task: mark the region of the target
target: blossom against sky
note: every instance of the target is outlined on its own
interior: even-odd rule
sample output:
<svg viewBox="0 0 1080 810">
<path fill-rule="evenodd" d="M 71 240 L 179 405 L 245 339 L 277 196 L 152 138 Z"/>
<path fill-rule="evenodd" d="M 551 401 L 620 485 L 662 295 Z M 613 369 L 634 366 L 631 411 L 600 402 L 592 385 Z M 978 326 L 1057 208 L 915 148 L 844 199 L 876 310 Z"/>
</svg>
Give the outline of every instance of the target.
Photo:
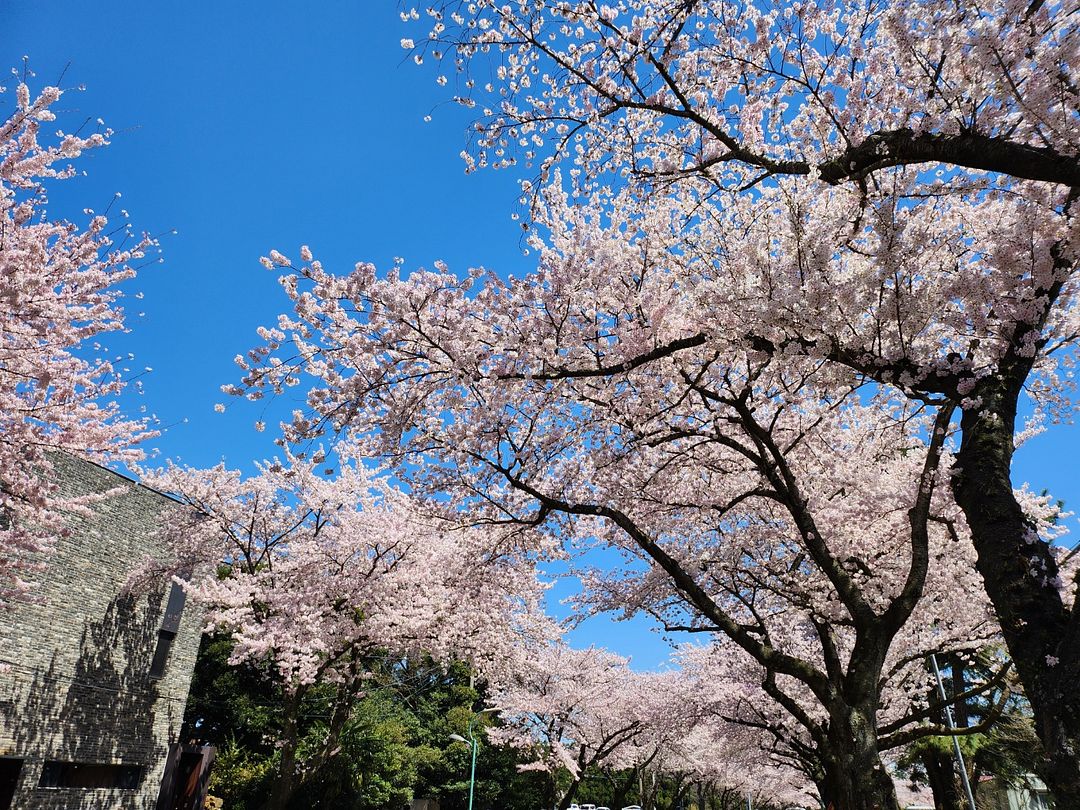
<svg viewBox="0 0 1080 810">
<path fill-rule="evenodd" d="M 117 191 L 136 228 L 163 235 L 163 266 L 147 268 L 131 286 L 146 298 L 127 302 L 133 318 L 131 339 L 110 349 L 135 352 L 139 367 L 150 366 L 143 403 L 170 429 L 158 444 L 166 456 L 181 455 L 188 464 L 210 465 L 225 455 L 236 464 L 269 452 L 271 435 L 256 436 L 250 427 L 267 413 L 232 402 L 225 417 L 213 413 L 220 386 L 239 377 L 232 357 L 254 345 L 256 326 L 271 322 L 284 303 L 274 274 L 263 269 L 257 259 L 274 247 L 290 254 L 309 241 L 325 260 L 349 268 L 361 257 L 387 267 L 400 255 L 412 266 L 443 259 L 455 267 L 478 264 L 507 269 L 520 260 L 519 227 L 509 218 L 516 191 L 512 176 L 486 173 L 466 177 L 459 157 L 468 113 L 455 107 L 434 108 L 446 93 L 407 59 L 399 44 L 400 23 L 393 3 L 321 2 L 317 14 L 286 3 L 87 4 L 17 1 L 0 4 L 5 66 L 20 69 L 25 54 L 38 85 L 85 86 L 85 92 L 68 92 L 59 106 L 63 124 L 70 129 L 99 118 L 116 131 L 111 146 L 81 163 L 88 177 L 62 185 L 53 196 L 52 210 L 74 217 L 86 206 L 102 211 Z"/>
<path fill-rule="evenodd" d="M 438 70 L 415 67 L 399 42 L 417 31 L 401 24 L 394 0 L 331 0 L 310 8 L 281 2 L 79 4 L 65 0 L 6 0 L 0 2 L 1 66 L 22 69 L 24 54 L 37 77 L 31 85 L 87 86 L 85 92 L 66 93 L 58 107 L 66 129 L 101 118 L 116 131 L 111 146 L 79 161 L 88 176 L 56 187 L 51 212 L 78 219 L 86 206 L 103 211 L 118 190 L 124 194 L 112 207 L 129 210 L 134 226 L 162 237 L 164 264 L 147 266 L 130 285 L 131 333 L 108 343 L 117 355 L 135 354 L 131 368 L 152 368 L 143 378 L 145 395 L 127 401 L 133 411 L 142 405 L 157 415 L 166 432 L 155 442 L 161 456 L 204 467 L 220 461 L 249 469 L 251 461 L 274 453 L 275 423 L 292 409 L 288 401 L 265 406 L 223 396 L 219 387 L 240 377 L 232 358 L 259 343 L 254 331 L 286 307 L 274 273 L 261 267 L 257 259 L 274 248 L 293 256 L 308 243 L 328 268 L 346 271 L 361 259 L 388 269 L 400 255 L 409 269 L 443 259 L 456 271 L 480 264 L 504 274 L 528 272 L 532 258 L 523 256 L 520 225 L 511 219 L 517 196 L 514 173 L 485 171 L 466 176 L 460 157 L 470 113 L 443 102 L 452 92 L 436 83 Z M 1069 470 L 1078 446 L 1075 429 L 1061 428 L 1035 440 L 1018 458 L 1018 477 L 1078 505 L 1080 497 Z M 582 642 L 596 641 L 635 656 L 635 665 L 650 665 L 663 656 L 655 638 L 618 633 L 605 624 L 588 629 Z M 264 434 L 253 430 L 259 420 L 269 424 Z M 217 402 L 227 403 L 225 414 L 214 413 Z"/>
<path fill-rule="evenodd" d="M 71 89 L 56 107 L 65 128 L 96 127 L 98 118 L 115 131 L 109 146 L 79 159 L 86 176 L 55 185 L 49 210 L 80 221 L 85 207 L 103 211 L 120 191 L 109 215 L 127 210 L 135 229 L 161 235 L 162 263 L 147 265 L 127 287 L 130 333 L 105 343 L 134 370 L 150 368 L 141 378 L 145 394 L 124 400 L 131 413 L 143 406 L 161 421 L 156 456 L 206 468 L 222 461 L 253 473 L 253 461 L 276 454 L 275 427 L 303 398 L 304 388 L 295 389 L 295 402 L 251 403 L 221 394 L 220 387 L 241 377 L 232 358 L 258 344 L 257 327 L 271 323 L 288 306 L 276 279 L 258 260 L 274 248 L 293 255 L 309 243 L 327 265 L 347 271 L 360 259 L 388 269 L 399 256 L 411 268 L 442 260 L 455 269 L 481 265 L 506 273 L 527 271 L 519 223 L 511 219 L 519 192 L 511 173 L 466 173 L 460 157 L 470 113 L 450 103 L 434 72 L 416 67 L 400 46 L 403 27 L 394 2 L 320 2 L 317 13 L 289 3 L 87 4 L 6 0 L 0 4 L 3 68 L 33 70 L 32 87 L 56 84 Z M 581 644 L 599 643 L 633 656 L 636 667 L 653 667 L 666 658 L 666 646 L 640 622 L 613 624 L 600 620 L 574 635 Z M 561 597 L 577 589 L 565 582 L 555 592 Z"/>
</svg>

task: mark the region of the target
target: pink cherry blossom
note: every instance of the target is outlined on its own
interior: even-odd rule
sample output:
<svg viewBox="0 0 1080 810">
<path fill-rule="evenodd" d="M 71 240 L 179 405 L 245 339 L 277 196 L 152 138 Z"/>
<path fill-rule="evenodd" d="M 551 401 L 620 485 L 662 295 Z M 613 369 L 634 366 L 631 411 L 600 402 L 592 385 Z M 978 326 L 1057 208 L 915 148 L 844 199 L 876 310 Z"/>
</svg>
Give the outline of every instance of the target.
<svg viewBox="0 0 1080 810">
<path fill-rule="evenodd" d="M 256 476 L 246 477 L 221 465 L 206 471 L 169 466 L 144 473 L 143 482 L 178 498 L 186 507 L 169 511 L 162 529 L 173 553 L 166 566 L 149 562 L 133 578 L 132 587 L 160 574 L 183 574 L 190 596 L 205 609 L 207 628 L 230 634 L 234 644 L 231 662 L 261 666 L 286 694 L 281 758 L 270 804 L 281 807 L 298 784 L 296 715 L 302 698 L 315 684 L 338 685 L 327 738 L 308 766 L 314 768 L 332 753 L 353 703 L 365 689 L 376 661 L 425 653 L 440 661 L 465 658 L 480 673 L 500 672 L 513 645 L 542 642 L 551 627 L 537 609 L 542 592 L 528 559 L 504 532 L 464 526 L 453 514 L 410 498 L 367 469 L 359 458 L 339 447 L 332 476 L 326 476 L 324 455 L 262 463 Z"/>
<path fill-rule="evenodd" d="M 96 340 L 125 328 L 119 284 L 134 277 L 136 265 L 154 241 L 124 228 L 111 229 L 105 216 L 88 212 L 85 224 L 48 218 L 46 193 L 52 184 L 74 175 L 72 159 L 107 142 L 108 131 L 82 136 L 60 133 L 47 137 L 41 128 L 55 119 L 51 108 L 61 96 L 59 88 L 47 87 L 34 97 L 22 82 L 15 87 L 13 112 L 0 126 L 0 444 L 0 609 L 13 600 L 34 599 L 34 580 L 46 563 L 55 538 L 65 530 L 64 512 L 83 508 L 88 499 L 64 490 L 50 474 L 52 453 L 68 452 L 96 461 L 132 461 L 141 457 L 137 444 L 152 435 L 145 420 L 125 418 L 115 400 L 128 380 Z"/>
<path fill-rule="evenodd" d="M 308 400 L 284 431 L 287 443 L 340 432 L 367 454 L 386 460 L 421 495 L 443 498 L 473 520 L 521 527 L 538 550 L 598 543 L 626 555 L 626 568 L 589 573 L 581 609 L 647 611 L 675 630 L 724 636 L 759 673 L 756 683 L 811 740 L 824 765 L 823 798 L 849 808 L 894 805 L 881 750 L 910 738 L 911 706 L 886 686 L 932 648 L 983 642 L 1000 631 L 1027 691 L 1048 756 L 1046 774 L 1063 808 L 1080 796 L 1080 707 L 1072 680 L 1080 667 L 1080 633 L 1071 561 L 1049 544 L 1055 529 L 1046 507 L 1010 480 L 1014 443 L 1040 426 L 1015 424 L 1024 395 L 1047 420 L 1069 416 L 1077 341 L 1075 188 L 1080 188 L 1075 2 L 764 3 L 633 1 L 617 3 L 476 0 L 405 12 L 461 78 L 457 101 L 483 111 L 465 155 L 468 168 L 521 166 L 529 171 L 527 243 L 537 266 L 515 277 L 440 267 L 380 275 L 368 264 L 338 276 L 314 261 L 288 266 L 281 281 L 292 306 L 241 365 L 243 381 L 228 391 L 258 398 L 309 381 Z"/>
</svg>

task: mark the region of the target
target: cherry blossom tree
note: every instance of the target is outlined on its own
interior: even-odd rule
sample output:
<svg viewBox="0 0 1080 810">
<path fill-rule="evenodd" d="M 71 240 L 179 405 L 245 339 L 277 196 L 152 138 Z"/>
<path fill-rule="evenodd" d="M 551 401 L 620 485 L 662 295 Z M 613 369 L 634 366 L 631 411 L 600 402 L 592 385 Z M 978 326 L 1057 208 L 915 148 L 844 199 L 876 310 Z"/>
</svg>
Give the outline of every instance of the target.
<svg viewBox="0 0 1080 810">
<path fill-rule="evenodd" d="M 657 757 L 647 765 L 661 777 L 651 781 L 659 783 L 663 775 L 675 775 L 687 790 L 695 785 L 730 799 L 732 806 L 745 806 L 747 797 L 752 797 L 755 806 L 796 807 L 817 807 L 820 799 L 815 785 L 798 769 L 777 761 L 769 752 L 768 736 L 753 728 L 730 723 L 712 714 L 691 695 L 689 702 L 670 707 L 682 725 L 677 734 L 665 733 L 663 741 L 656 749 Z M 652 806 L 651 796 L 643 795 L 638 803 L 644 806 Z M 690 686 L 695 689 L 698 685 L 691 679 Z"/>
<path fill-rule="evenodd" d="M 506 670 L 504 680 L 492 683 L 491 702 L 498 706 L 502 724 L 486 730 L 492 741 L 522 748 L 536 756 L 528 768 L 548 771 L 553 794 L 547 803 L 563 808 L 578 800 L 580 787 L 587 776 L 607 775 L 615 789 L 615 806 L 625 805 L 633 794 L 642 806 L 656 806 L 655 789 L 676 782 L 684 792 L 696 784 L 708 784 L 782 804 L 806 804 L 817 800 L 813 786 L 802 773 L 770 755 L 767 737 L 755 726 L 727 722 L 717 708 L 717 696 L 731 684 L 716 678 L 716 668 L 703 666 L 704 652 L 694 647 L 682 667 L 655 672 L 632 671 L 627 659 L 599 648 L 575 649 L 560 641 L 535 649 L 518 648 L 514 667 Z M 749 690 L 741 683 L 737 688 L 744 696 Z"/>
<path fill-rule="evenodd" d="M 696 257 L 699 270 L 682 276 L 691 314 L 674 340 L 652 344 L 622 362 L 656 362 L 710 343 L 717 329 L 729 330 L 758 351 L 785 359 L 797 354 L 815 358 L 940 409 L 959 405 L 962 439 L 950 485 L 972 531 L 981 574 L 1035 713 L 1048 760 L 1045 775 L 1062 803 L 1080 795 L 1080 620 L 1052 549 L 1016 497 L 1010 475 L 1021 395 L 1027 390 L 1040 410 L 1067 411 L 1075 353 L 1076 201 L 1080 181 L 1077 67 L 1080 55 L 1075 2 L 1032 0 L 801 3 L 661 0 L 476 2 L 441 2 L 426 10 L 426 35 L 402 41 L 420 61 L 435 61 L 456 79 L 458 100 L 482 113 L 468 157 L 471 167 L 524 164 L 539 173 L 524 189 L 529 197 L 569 165 L 567 184 L 587 206 L 610 212 L 624 191 L 657 207 L 649 227 L 684 258 Z M 421 20 L 421 12 L 407 9 L 404 19 Z"/>
<path fill-rule="evenodd" d="M 561 642 L 532 650 L 520 649 L 515 668 L 501 682 L 492 683 L 491 701 L 500 708 L 500 717 L 509 724 L 488 730 L 493 740 L 540 752 L 533 766 L 553 774 L 561 770 L 569 774 L 570 782 L 556 799 L 558 808 L 564 810 L 575 800 L 581 782 L 590 768 L 627 766 L 625 753 L 650 725 L 648 705 L 663 693 L 655 675 L 632 672 L 626 659 L 598 648 L 574 649 Z"/>
<path fill-rule="evenodd" d="M 708 646 L 684 649 L 681 657 L 687 702 L 699 719 L 695 725 L 697 741 L 677 752 L 684 766 L 705 778 L 759 794 L 763 786 L 771 786 L 778 804 L 806 805 L 808 796 L 827 807 L 831 799 L 828 782 L 827 750 L 792 719 L 789 711 L 760 686 L 763 680 L 757 668 L 728 643 L 715 643 Z M 966 681 L 956 693 L 959 701 L 980 700 L 985 708 L 982 717 L 959 723 L 959 730 L 950 733 L 940 715 L 943 705 L 937 697 L 926 659 L 906 661 L 896 655 L 883 676 L 882 703 L 876 730 L 883 768 L 897 781 L 898 763 L 907 755 L 913 745 L 930 737 L 983 734 L 995 727 L 1012 695 L 1010 687 L 1011 665 L 997 656 L 991 667 Z M 801 689 L 788 688 L 790 695 L 811 714 L 819 712 Z M 715 752 L 732 751 L 733 761 L 717 764 Z M 945 763 L 945 772 L 951 780 L 954 764 L 950 754 Z M 955 659 L 975 655 L 973 650 L 949 654 Z"/>
<path fill-rule="evenodd" d="M 542 542 L 602 543 L 646 564 L 586 577 L 591 608 L 651 612 L 671 631 L 723 634 L 760 669 L 760 688 L 813 743 L 823 799 L 844 808 L 896 806 L 892 783 L 880 761 L 880 751 L 941 731 L 900 701 L 883 702 L 883 686 L 933 651 L 982 642 L 997 632 L 986 605 L 972 599 L 973 555 L 964 518 L 939 482 L 953 411 L 866 389 L 859 405 L 855 378 L 839 396 L 817 383 L 823 363 L 796 355 L 784 362 L 721 333 L 676 354 L 653 349 L 682 341 L 689 296 L 668 263 L 678 260 L 647 237 L 635 241 L 581 214 L 541 257 L 537 273 L 511 282 L 476 272 L 463 280 L 444 271 L 378 280 L 369 265 L 338 278 L 312 259 L 282 277 L 296 310 L 269 331 L 244 380 L 252 396 L 282 389 L 306 373 L 317 380 L 306 411 L 286 427 L 286 438 L 298 442 L 326 430 L 344 432 L 367 453 L 394 461 L 416 491 L 449 496 L 472 520 L 537 527 Z M 1032 514 L 1049 524 L 1053 509 L 1033 498 Z M 289 266 L 276 252 L 268 261 Z"/>
<path fill-rule="evenodd" d="M 70 162 L 87 150 L 107 144 L 108 130 L 85 136 L 61 133 L 46 139 L 41 130 L 55 120 L 53 108 L 62 90 L 48 86 L 35 97 L 24 82 L 14 88 L 11 111 L 0 125 L 0 608 L 16 600 L 33 598 L 33 580 L 44 564 L 57 536 L 66 530 L 62 513 L 83 508 L 87 500 L 64 494 L 51 474 L 50 453 L 67 452 L 100 462 L 138 460 L 137 443 L 151 435 L 144 420 L 126 418 L 113 398 L 125 387 L 124 370 L 116 368 L 96 339 L 125 327 L 119 285 L 135 276 L 132 263 L 142 259 L 152 240 L 134 236 L 126 226 L 110 226 L 106 216 L 87 210 L 86 225 L 48 218 L 48 185 L 75 175 Z"/>
<path fill-rule="evenodd" d="M 637 803 L 654 807 L 660 786 L 687 796 L 696 786 L 779 806 L 826 806 L 828 799 L 820 783 L 824 770 L 814 741 L 761 686 L 761 675 L 736 645 L 723 640 L 705 645 L 688 645 L 680 652 L 677 667 L 658 672 L 631 671 L 628 660 L 599 649 L 576 650 L 559 643 L 534 650 L 518 650 L 517 663 L 506 683 L 493 684 L 492 702 L 498 704 L 504 725 L 488 728 L 489 738 L 535 752 L 533 767 L 550 772 L 554 789 L 556 773 L 570 778 L 549 802 L 565 807 L 579 798 L 578 790 L 587 776 L 606 775 L 623 805 L 636 793 Z M 889 678 L 885 703 L 902 703 L 924 719 L 938 708 L 925 700 L 914 708 L 912 697 L 927 680 L 923 666 L 923 677 Z M 964 691 L 971 695 L 988 694 L 998 706 L 1006 699 L 997 688 L 1006 669 L 997 671 L 980 683 L 970 682 Z"/>
<path fill-rule="evenodd" d="M 678 666 L 655 672 L 629 672 L 622 681 L 630 687 L 620 690 L 621 699 L 631 705 L 621 710 L 638 721 L 635 735 L 608 755 L 601 768 L 616 787 L 617 795 L 611 806 L 624 806 L 632 790 L 636 788 L 635 802 L 641 806 L 657 807 L 661 788 L 667 793 L 667 806 L 676 807 L 697 788 L 698 806 L 705 807 L 704 794 L 708 792 L 734 798 L 740 807 L 751 794 L 757 803 L 780 807 L 817 805 L 819 798 L 816 788 L 803 772 L 773 755 L 770 736 L 755 725 L 732 723 L 717 710 L 717 695 L 727 693 L 726 705 L 732 705 L 732 689 L 744 697 L 755 689 L 756 683 L 734 684 L 730 679 L 714 678 L 718 668 L 699 665 L 710 658 L 702 648 L 692 647 L 677 659 Z M 743 657 L 738 649 L 728 650 L 738 661 Z M 612 697 L 601 695 L 601 701 L 610 701 Z M 769 696 L 760 695 L 767 704 Z"/>
<path fill-rule="evenodd" d="M 342 449 L 333 473 L 326 458 L 263 463 L 256 476 L 246 478 L 222 465 L 206 471 L 171 466 L 144 476 L 144 483 L 175 495 L 192 509 L 172 510 L 164 527 L 174 552 L 166 568 L 149 561 L 134 581 L 177 572 L 192 576 L 187 590 L 206 610 L 207 626 L 230 634 L 234 642 L 231 663 L 245 662 L 264 667 L 286 695 L 277 774 L 268 807 L 283 808 L 305 776 L 335 754 L 350 711 L 369 683 L 373 661 L 424 653 L 440 660 L 465 657 L 479 670 L 495 669 L 510 645 L 538 628 L 528 614 L 540 593 L 531 567 L 499 544 L 492 533 L 461 528 L 397 491 Z M 336 691 L 324 741 L 302 764 L 298 760 L 298 713 L 306 693 L 321 684 L 334 684 Z"/>
<path fill-rule="evenodd" d="M 1066 413 L 1077 329 L 1073 293 L 1077 122 L 1075 13 L 1068 3 L 756 4 L 638 0 L 616 3 L 479 0 L 431 7 L 429 34 L 401 44 L 458 72 L 458 99 L 482 113 L 467 158 L 474 167 L 524 162 L 538 173 L 523 185 L 537 272 L 507 281 L 479 271 L 456 277 L 443 268 L 379 282 L 370 266 L 336 278 L 308 256 L 283 278 L 295 311 L 264 335 L 238 391 L 257 395 L 315 377 L 308 406 L 286 429 L 288 441 L 330 430 L 361 437 L 366 450 L 400 462 L 419 488 L 452 494 L 490 517 L 594 536 L 650 559 L 655 582 L 673 585 L 690 612 L 688 628 L 725 633 L 769 672 L 801 681 L 826 711 L 827 721 L 803 718 L 832 748 L 828 792 L 842 808 L 892 806 L 875 739 L 879 673 L 925 590 L 932 546 L 955 534 L 958 549 L 973 539 L 977 566 L 1032 704 L 1048 758 L 1045 776 L 1066 808 L 1080 796 L 1080 622 L 1045 528 L 1009 476 L 1023 390 L 1051 417 Z M 814 656 L 788 650 L 741 599 L 747 583 L 718 590 L 710 572 L 754 573 L 761 560 L 771 562 L 764 582 L 808 612 Z M 716 548 L 740 554 L 748 542 L 748 558 L 715 563 Z M 950 462 L 952 505 L 937 483 Z M 945 461 L 947 436 L 957 428 L 959 443 Z M 861 525 L 890 528 L 851 537 Z M 289 267 L 276 252 L 265 263 Z"/>
</svg>

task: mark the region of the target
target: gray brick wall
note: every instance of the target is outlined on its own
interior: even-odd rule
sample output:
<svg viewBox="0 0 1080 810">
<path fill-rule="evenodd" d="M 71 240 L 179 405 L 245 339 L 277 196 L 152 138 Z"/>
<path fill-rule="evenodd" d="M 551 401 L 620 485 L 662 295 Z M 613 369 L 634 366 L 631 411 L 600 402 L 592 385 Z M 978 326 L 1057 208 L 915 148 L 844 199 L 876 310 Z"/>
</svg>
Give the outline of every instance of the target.
<svg viewBox="0 0 1080 810">
<path fill-rule="evenodd" d="M 104 493 L 121 486 L 123 491 L 95 505 L 92 518 L 72 517 L 72 536 L 61 539 L 41 581 L 42 604 L 22 605 L 0 616 L 0 660 L 7 663 L 7 673 L 0 673 L 0 756 L 24 759 L 13 807 L 22 810 L 152 810 L 155 806 L 169 745 L 177 741 L 198 646 L 201 620 L 193 606 L 186 606 L 163 679 L 150 679 L 149 673 L 167 597 L 168 585 L 130 597 L 121 591 L 132 569 L 147 556 L 163 554 L 155 531 L 162 509 L 182 508 L 168 498 L 101 467 L 66 456 L 53 459 L 62 490 L 68 494 Z M 138 765 L 145 769 L 138 789 L 38 788 L 44 761 Z"/>
</svg>

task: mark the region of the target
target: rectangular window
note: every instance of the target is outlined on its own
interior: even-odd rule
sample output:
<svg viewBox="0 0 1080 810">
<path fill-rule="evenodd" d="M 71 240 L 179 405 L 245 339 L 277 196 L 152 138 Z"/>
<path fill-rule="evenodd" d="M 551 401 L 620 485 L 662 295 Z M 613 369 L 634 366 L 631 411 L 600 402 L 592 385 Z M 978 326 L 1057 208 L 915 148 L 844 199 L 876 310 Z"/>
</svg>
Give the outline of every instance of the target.
<svg viewBox="0 0 1080 810">
<path fill-rule="evenodd" d="M 43 766 L 38 786 L 44 788 L 81 788 L 85 789 L 106 788 L 129 790 L 138 790 L 145 768 L 138 765 L 81 763 L 54 761 L 46 761 Z"/>
<path fill-rule="evenodd" d="M 176 634 L 162 629 L 159 633 L 157 644 L 151 664 L 149 672 L 150 679 L 161 679 L 164 675 L 172 643 Z"/>
<path fill-rule="evenodd" d="M 175 636 L 178 631 L 182 614 L 186 601 L 186 592 L 182 586 L 174 582 L 171 588 L 162 624 L 162 630 L 170 632 Z"/>
<path fill-rule="evenodd" d="M 22 759 L 7 757 L 0 757 L 0 810 L 10 810 L 18 783 L 23 763 Z"/>
<path fill-rule="evenodd" d="M 153 658 L 150 667 L 149 676 L 154 679 L 159 679 L 164 676 L 172 643 L 179 629 L 180 621 L 186 600 L 186 592 L 182 586 L 174 582 L 171 588 Z"/>
</svg>

